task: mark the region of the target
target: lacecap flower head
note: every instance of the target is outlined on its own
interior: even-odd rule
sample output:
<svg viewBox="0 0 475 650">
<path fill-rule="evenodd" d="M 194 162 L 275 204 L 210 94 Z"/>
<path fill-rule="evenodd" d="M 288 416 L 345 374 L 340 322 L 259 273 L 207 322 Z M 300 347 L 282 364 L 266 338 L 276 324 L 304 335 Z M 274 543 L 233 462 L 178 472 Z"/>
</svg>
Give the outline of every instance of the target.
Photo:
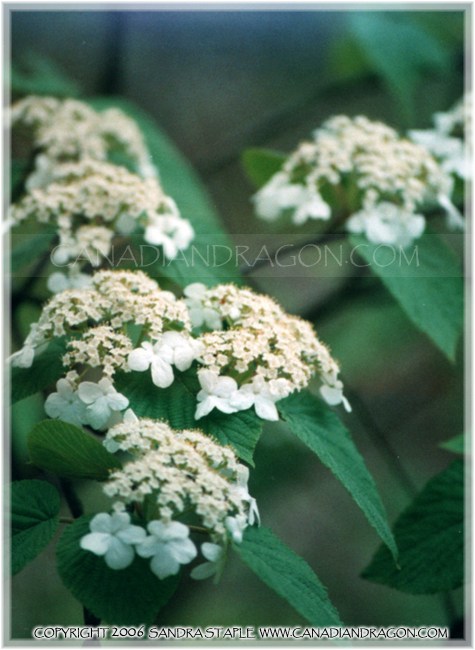
<svg viewBox="0 0 475 650">
<path fill-rule="evenodd" d="M 451 203 L 452 179 L 425 148 L 399 136 L 395 130 L 380 122 L 374 122 L 362 116 L 352 118 L 341 115 L 329 119 L 313 133 L 313 139 L 302 143 L 287 159 L 280 170 L 261 189 L 254 197 L 256 212 L 262 218 L 272 220 L 289 211 L 294 223 L 299 225 L 310 219 L 344 221 L 347 230 L 356 233 L 364 233 L 371 242 L 406 246 L 424 233 L 425 219 L 420 210 L 427 204 L 438 204 L 448 210 L 455 209 Z"/>
</svg>

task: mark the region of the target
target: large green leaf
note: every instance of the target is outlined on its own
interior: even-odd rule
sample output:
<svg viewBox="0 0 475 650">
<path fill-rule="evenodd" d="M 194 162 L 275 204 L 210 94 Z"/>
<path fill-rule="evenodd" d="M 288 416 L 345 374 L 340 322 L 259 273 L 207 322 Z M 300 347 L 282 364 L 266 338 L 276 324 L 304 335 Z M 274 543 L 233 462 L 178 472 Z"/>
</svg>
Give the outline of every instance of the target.
<svg viewBox="0 0 475 650">
<path fill-rule="evenodd" d="M 61 360 L 66 350 L 66 345 L 64 337 L 51 341 L 46 349 L 34 359 L 32 366 L 28 368 L 13 367 L 11 373 L 11 394 L 12 404 L 49 387 L 65 374 L 65 370 Z"/>
<path fill-rule="evenodd" d="M 98 98 L 90 101 L 91 105 L 99 111 L 112 107 L 119 108 L 135 120 L 144 135 L 154 163 L 159 168 L 160 180 L 165 190 L 176 202 L 182 215 L 190 221 L 196 233 L 196 238 L 189 250 L 185 251 L 169 264 L 164 265 L 160 264 L 147 266 L 147 273 L 157 273 L 172 279 L 182 286 L 199 281 L 211 286 L 226 279 L 239 282 L 239 274 L 233 259 L 231 242 L 225 233 L 217 214 L 199 178 L 190 165 L 166 135 L 162 132 L 148 115 L 132 103 L 120 98 Z"/>
<path fill-rule="evenodd" d="M 384 284 L 400 304 L 414 325 L 429 336 L 451 361 L 455 359 L 458 341 L 463 327 L 463 283 L 460 266 L 455 256 L 437 235 L 427 233 L 415 242 L 414 246 L 402 253 L 394 247 L 372 244 L 363 236 L 352 236 L 351 240 L 357 253 L 361 255 L 374 273 L 379 276 Z"/>
<path fill-rule="evenodd" d="M 31 460 L 36 466 L 62 477 L 77 479 L 94 479 L 100 481 L 106 480 L 111 470 L 121 467 L 120 463 L 116 457 L 108 452 L 100 442 L 91 435 L 71 424 L 58 420 L 44 420 L 36 425 L 28 437 L 28 448 Z"/>
<path fill-rule="evenodd" d="M 283 598 L 300 614 L 314 626 L 319 627 L 341 625 L 339 615 L 329 598 L 325 588 L 305 560 L 297 555 L 275 536 L 271 530 L 262 527 L 258 528 L 249 528 L 245 531 L 244 538 L 241 544 L 235 544 L 234 548 L 241 558 L 257 575 L 260 579 Z"/>
<path fill-rule="evenodd" d="M 198 420 L 194 418 L 200 386 L 196 374 L 196 370 L 193 366 L 190 370 L 183 372 L 175 371 L 175 380 L 169 388 L 161 389 L 154 385 L 149 372 L 118 373 L 115 378 L 116 389 L 127 397 L 131 408 L 138 416 L 167 421 L 171 427 L 180 430 L 190 428 L 199 429 L 215 438 L 223 444 L 230 444 L 240 458 L 252 465 L 253 453 L 262 429 L 262 422 L 252 410 L 229 414 L 224 414 L 214 409 L 208 416 Z"/>
<path fill-rule="evenodd" d="M 24 480 L 11 483 L 11 549 L 12 573 L 14 574 L 20 571 L 44 549 L 52 538 L 58 526 L 58 517 L 60 506 L 60 497 L 57 490 L 49 483 L 38 480 Z"/>
<path fill-rule="evenodd" d="M 397 557 L 397 548 L 387 520 L 386 514 L 373 479 L 347 431 L 335 413 L 324 403 L 305 390 L 278 402 L 278 408 L 293 433 L 297 435 L 320 459 L 335 475 L 349 492 L 378 534 L 394 556 Z"/>
<path fill-rule="evenodd" d="M 446 45 L 426 30 L 422 24 L 418 24 L 410 12 L 390 11 L 355 11 L 348 14 L 349 25 L 352 34 L 363 51 L 365 58 L 374 72 L 380 76 L 383 82 L 399 104 L 407 121 L 414 122 L 416 115 L 415 93 L 419 84 L 423 82 L 429 71 L 441 76 L 450 72 L 450 58 Z"/>
<path fill-rule="evenodd" d="M 428 594 L 455 589 L 463 584 L 464 568 L 464 501 L 463 460 L 456 460 L 444 471 L 432 479 L 398 519 L 394 527 L 394 532 L 400 553 L 398 561 L 400 566 L 396 566 L 386 548 L 382 547 L 378 550 L 370 564 L 363 573 L 363 577 L 374 582 L 381 583 L 399 590 L 413 594 Z"/>
<path fill-rule="evenodd" d="M 137 556 L 130 566 L 122 570 L 113 570 L 108 568 L 103 558 L 80 548 L 80 539 L 90 532 L 89 525 L 92 515 L 78 518 L 72 525 L 67 526 L 58 544 L 57 550 L 58 570 L 65 585 L 80 602 L 97 617 L 110 624 L 127 625 L 152 624 L 159 611 L 171 597 L 179 583 L 179 576 L 174 576 L 160 581 L 150 570 L 148 561 Z"/>
<path fill-rule="evenodd" d="M 247 175 L 256 188 L 262 187 L 274 174 L 280 170 L 286 158 L 286 154 L 267 149 L 255 148 L 245 149 L 242 155 L 242 164 Z"/>
</svg>

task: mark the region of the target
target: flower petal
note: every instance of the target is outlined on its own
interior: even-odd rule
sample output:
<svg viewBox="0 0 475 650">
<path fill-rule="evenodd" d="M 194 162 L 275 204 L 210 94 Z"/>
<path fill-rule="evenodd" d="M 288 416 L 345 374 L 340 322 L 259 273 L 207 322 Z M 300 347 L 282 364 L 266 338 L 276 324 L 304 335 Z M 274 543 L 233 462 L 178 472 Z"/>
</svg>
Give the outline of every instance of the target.
<svg viewBox="0 0 475 650">
<path fill-rule="evenodd" d="M 129 544 L 136 544 L 140 543 L 144 541 L 146 537 L 146 533 L 145 529 L 139 526 L 134 525 L 130 525 L 125 529 L 117 533 L 117 538 L 123 542 Z"/>
<path fill-rule="evenodd" d="M 110 542 L 112 538 L 110 534 L 97 532 L 92 532 L 82 537 L 80 541 L 80 547 L 84 550 L 90 551 L 96 555 L 100 556 L 105 555 L 109 548 Z"/>
<path fill-rule="evenodd" d="M 150 567 L 153 573 L 160 579 L 164 579 L 172 575 L 176 575 L 180 568 L 180 564 L 172 557 L 168 553 L 164 552 L 156 555 L 151 559 Z"/>
<path fill-rule="evenodd" d="M 255 410 L 257 415 L 261 418 L 265 420 L 272 421 L 279 421 L 279 414 L 274 402 L 261 396 L 257 396 L 255 403 Z"/>
<path fill-rule="evenodd" d="M 174 380 L 174 376 L 172 366 L 168 363 L 160 358 L 155 356 L 151 365 L 152 379 L 153 383 L 158 387 L 163 388 L 167 388 L 172 384 Z"/>
<path fill-rule="evenodd" d="M 191 539 L 187 538 L 185 539 L 173 540 L 167 543 L 167 549 L 171 556 L 181 564 L 186 564 L 192 561 L 198 554 L 197 550 Z"/>
<path fill-rule="evenodd" d="M 108 550 L 105 555 L 105 561 L 108 567 L 115 570 L 123 569 L 129 566 L 133 561 L 135 554 L 134 548 L 128 544 L 125 543 L 116 537 L 113 537 Z"/>
<path fill-rule="evenodd" d="M 78 391 L 79 398 L 86 404 L 91 404 L 95 402 L 99 399 L 104 396 L 104 393 L 99 385 L 93 382 L 86 381 L 79 384 Z"/>
<path fill-rule="evenodd" d="M 222 557 L 224 552 L 224 548 L 220 545 L 208 542 L 204 542 L 201 546 L 201 550 L 202 554 L 205 558 L 211 562 L 217 562 Z"/>
<path fill-rule="evenodd" d="M 127 363 L 130 370 L 141 372 L 146 371 L 149 367 L 154 357 L 153 353 L 151 349 L 146 349 L 142 348 L 138 348 L 129 353 Z"/>
<path fill-rule="evenodd" d="M 107 513 L 99 513 L 92 518 L 89 525 L 91 532 L 112 533 L 112 517 Z"/>
<path fill-rule="evenodd" d="M 190 573 L 190 578 L 197 580 L 203 580 L 208 578 L 212 576 L 216 573 L 217 569 L 217 565 L 213 562 L 209 561 L 201 564 L 193 568 L 193 569 Z"/>
</svg>

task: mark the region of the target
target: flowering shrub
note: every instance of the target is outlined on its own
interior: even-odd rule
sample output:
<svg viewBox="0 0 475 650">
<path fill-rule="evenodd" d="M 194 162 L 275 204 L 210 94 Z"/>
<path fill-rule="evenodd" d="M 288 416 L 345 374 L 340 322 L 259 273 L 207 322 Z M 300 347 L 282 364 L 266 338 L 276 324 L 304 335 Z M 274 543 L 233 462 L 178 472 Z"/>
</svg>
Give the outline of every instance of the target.
<svg viewBox="0 0 475 650">
<path fill-rule="evenodd" d="M 139 233 L 144 241 L 160 247 L 166 259 L 175 261 L 197 234 L 220 230 L 205 200 L 178 159 L 173 193 L 154 165 L 161 159 L 170 164 L 170 148 L 152 128 L 147 139 L 131 116 L 112 106 L 97 110 L 77 100 L 27 97 L 12 108 L 12 125 L 30 138 L 33 171 L 24 174 L 19 197 L 8 213 L 14 230 L 30 223 L 53 226 L 56 241 L 46 251 L 54 264 L 67 265 L 69 274 L 51 273 L 46 284 L 54 295 L 41 304 L 23 343 L 10 357 L 13 403 L 40 393 L 46 419 L 36 423 L 28 437 L 28 454 L 39 478 L 12 483 L 12 569 L 17 573 L 51 541 L 60 523 L 65 525 L 57 546 L 57 569 L 64 583 L 89 614 L 110 624 L 150 624 L 173 594 L 184 572 L 196 580 L 222 576 L 228 556 L 234 552 L 270 587 L 289 602 L 312 625 L 341 625 L 340 617 L 312 568 L 260 523 L 266 520 L 248 486 L 260 469 L 254 467 L 254 454 L 265 421 L 277 437 L 284 426 L 328 467 L 353 498 L 384 544 L 366 571 L 370 579 L 422 594 L 430 588 L 406 576 L 414 549 L 397 529 L 392 533 L 375 484 L 339 415 L 353 418 L 338 364 L 309 321 L 289 313 L 273 298 L 243 286 L 238 276 L 230 283 L 227 270 L 209 270 L 205 278 L 193 268 L 171 279 L 165 270 L 158 280 L 141 270 L 107 268 L 112 243 Z M 390 243 L 406 247 L 419 238 L 428 265 L 452 259 L 441 242 L 426 244 L 426 207 L 440 206 L 453 216 L 451 167 L 440 155 L 397 135 L 390 127 L 362 118 L 333 117 L 268 177 L 253 199 L 259 215 L 271 221 L 290 209 L 295 225 L 312 218 L 334 224 L 369 244 Z M 449 276 L 447 286 L 430 276 L 422 290 L 434 299 L 431 314 L 421 316 L 418 290 L 401 291 L 401 277 L 382 278 L 413 319 L 449 357 L 453 357 L 461 329 L 459 307 L 460 289 L 458 271 Z M 85 481 L 98 500 L 85 508 L 78 502 L 75 481 Z M 446 589 L 457 587 L 461 581 L 458 558 L 441 581 Z M 182 212 L 180 188 L 184 178 L 192 187 L 192 208 Z M 60 492 L 73 517 L 60 518 Z M 427 491 L 444 489 L 449 481 L 444 477 Z M 418 541 L 410 512 L 408 537 Z M 394 578 L 395 561 L 400 561 L 404 578 Z M 459 466 L 449 472 L 453 484 L 460 480 Z M 449 293 L 454 310 L 438 302 Z M 430 590 L 443 589 L 431 581 Z"/>
</svg>

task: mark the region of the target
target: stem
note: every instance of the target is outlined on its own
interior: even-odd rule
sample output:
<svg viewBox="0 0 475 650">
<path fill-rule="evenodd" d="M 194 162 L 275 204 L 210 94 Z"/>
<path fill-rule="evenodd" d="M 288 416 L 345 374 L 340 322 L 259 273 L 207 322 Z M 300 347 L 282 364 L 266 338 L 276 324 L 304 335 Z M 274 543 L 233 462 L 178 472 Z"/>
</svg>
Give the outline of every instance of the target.
<svg viewBox="0 0 475 650">
<path fill-rule="evenodd" d="M 60 483 L 64 497 L 74 520 L 80 517 L 84 514 L 83 506 L 74 489 L 70 480 L 64 479 L 60 479 Z"/>
<path fill-rule="evenodd" d="M 207 529 L 203 527 L 192 525 L 188 525 L 188 526 L 191 531 L 203 534 L 207 534 L 208 535 L 210 531 Z"/>
<path fill-rule="evenodd" d="M 59 519 L 59 523 L 66 524 L 70 524 L 74 523 L 74 519 L 70 517 L 60 517 Z"/>
</svg>

